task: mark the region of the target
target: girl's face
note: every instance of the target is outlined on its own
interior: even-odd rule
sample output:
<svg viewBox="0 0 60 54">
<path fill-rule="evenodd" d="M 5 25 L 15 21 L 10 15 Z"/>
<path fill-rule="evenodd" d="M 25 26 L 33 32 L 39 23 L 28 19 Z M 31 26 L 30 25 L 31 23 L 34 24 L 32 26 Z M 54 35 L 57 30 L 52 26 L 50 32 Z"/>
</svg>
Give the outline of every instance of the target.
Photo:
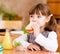
<svg viewBox="0 0 60 54">
<path fill-rule="evenodd" d="M 46 23 L 47 22 L 49 21 L 47 17 L 47 16 L 42 15 L 40 11 L 40 14 L 38 16 L 36 13 L 32 15 L 30 15 L 30 22 L 33 22 L 39 24 L 40 26 L 44 26 Z"/>
</svg>

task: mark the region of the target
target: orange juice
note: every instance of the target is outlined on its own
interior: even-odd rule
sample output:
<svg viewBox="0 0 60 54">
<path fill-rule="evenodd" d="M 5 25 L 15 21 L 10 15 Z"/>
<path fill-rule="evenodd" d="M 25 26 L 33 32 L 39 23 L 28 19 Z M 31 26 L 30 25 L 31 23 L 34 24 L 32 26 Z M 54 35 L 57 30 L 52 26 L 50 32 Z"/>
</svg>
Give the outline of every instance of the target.
<svg viewBox="0 0 60 54">
<path fill-rule="evenodd" d="M 6 49 L 12 49 L 12 42 L 10 34 L 7 30 L 4 37 L 3 46 L 3 48 Z"/>
</svg>

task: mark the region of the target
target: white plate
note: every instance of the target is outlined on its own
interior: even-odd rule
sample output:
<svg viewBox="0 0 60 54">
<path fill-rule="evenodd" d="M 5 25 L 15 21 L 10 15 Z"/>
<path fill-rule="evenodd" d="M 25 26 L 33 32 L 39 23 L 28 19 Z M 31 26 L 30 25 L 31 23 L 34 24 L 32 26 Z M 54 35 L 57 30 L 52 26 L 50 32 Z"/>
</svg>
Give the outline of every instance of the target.
<svg viewBox="0 0 60 54">
<path fill-rule="evenodd" d="M 14 34 L 24 34 L 24 32 L 22 31 L 12 31 L 9 33 Z"/>
</svg>

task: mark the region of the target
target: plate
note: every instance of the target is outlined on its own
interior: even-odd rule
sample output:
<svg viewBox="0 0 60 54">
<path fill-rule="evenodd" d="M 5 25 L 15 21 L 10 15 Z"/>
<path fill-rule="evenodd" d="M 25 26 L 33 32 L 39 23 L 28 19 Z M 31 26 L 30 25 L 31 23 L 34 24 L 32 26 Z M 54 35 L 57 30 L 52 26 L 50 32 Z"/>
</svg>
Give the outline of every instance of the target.
<svg viewBox="0 0 60 54">
<path fill-rule="evenodd" d="M 14 34 L 24 34 L 24 32 L 22 31 L 12 31 L 9 33 Z"/>
</svg>

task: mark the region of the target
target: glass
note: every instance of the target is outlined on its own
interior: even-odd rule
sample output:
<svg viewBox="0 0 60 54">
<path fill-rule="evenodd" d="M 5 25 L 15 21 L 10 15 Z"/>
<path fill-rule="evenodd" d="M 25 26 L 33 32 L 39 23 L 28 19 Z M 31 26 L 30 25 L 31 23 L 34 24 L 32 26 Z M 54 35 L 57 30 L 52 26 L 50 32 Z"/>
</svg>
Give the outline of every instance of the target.
<svg viewBox="0 0 60 54">
<path fill-rule="evenodd" d="M 23 46 L 20 42 L 14 42 L 14 45 L 15 51 L 21 52 L 25 52 L 23 53 L 27 54 L 27 49 L 24 47 Z"/>
<path fill-rule="evenodd" d="M 0 54 L 3 54 L 3 46 L 1 42 L 0 45 Z"/>
</svg>

